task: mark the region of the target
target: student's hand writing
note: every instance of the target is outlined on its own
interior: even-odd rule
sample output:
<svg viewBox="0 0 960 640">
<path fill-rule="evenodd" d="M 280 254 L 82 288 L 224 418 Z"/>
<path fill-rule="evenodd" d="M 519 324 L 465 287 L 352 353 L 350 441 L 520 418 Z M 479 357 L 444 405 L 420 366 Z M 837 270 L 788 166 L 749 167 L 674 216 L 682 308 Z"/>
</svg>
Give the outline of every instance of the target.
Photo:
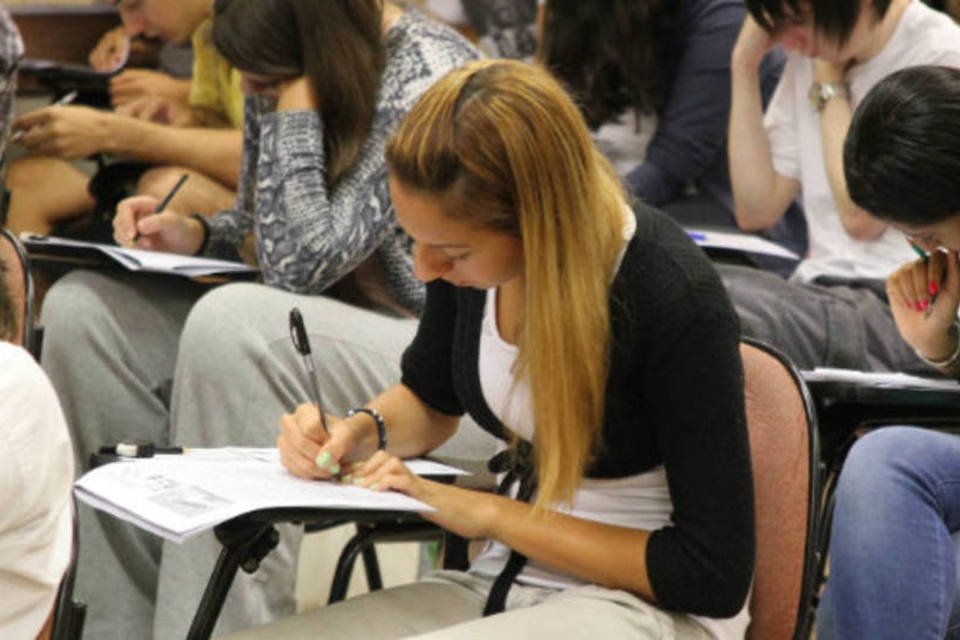
<svg viewBox="0 0 960 640">
<path fill-rule="evenodd" d="M 763 58 L 775 44 L 774 40 L 769 33 L 759 26 L 752 16 L 748 15 L 745 19 L 733 49 L 731 60 L 734 67 L 757 71 Z"/>
<path fill-rule="evenodd" d="M 155 213 L 160 201 L 151 196 L 135 196 L 121 201 L 117 206 L 117 213 L 113 220 L 114 238 L 117 243 L 122 246 L 192 255 L 198 251 L 203 241 L 204 229 L 200 222 L 168 208 L 160 213 Z"/>
<path fill-rule="evenodd" d="M 893 317 L 904 340 L 925 357 L 935 361 L 941 361 L 949 357 L 957 345 L 957 337 L 951 328 L 956 321 L 958 307 L 960 303 L 960 277 L 957 253 L 937 250 L 931 253 L 928 261 L 918 260 L 902 267 L 892 274 L 887 281 L 887 292 Z"/>
<path fill-rule="evenodd" d="M 186 104 L 178 101 L 160 97 L 150 96 L 144 96 L 117 107 L 116 112 L 121 115 L 163 124 L 180 127 L 194 126 L 192 112 Z"/>
<path fill-rule="evenodd" d="M 139 98 L 150 97 L 164 98 L 184 102 L 188 99 L 190 90 L 190 79 L 179 79 L 162 72 L 144 69 L 127 69 L 112 78 L 109 87 L 111 103 L 114 107 L 119 107 Z"/>
<path fill-rule="evenodd" d="M 102 72 L 111 72 L 123 66 L 126 62 L 129 55 L 130 40 L 121 25 L 106 32 L 100 39 L 88 56 L 89 63 L 96 70 Z"/>
<path fill-rule="evenodd" d="M 277 440 L 281 463 L 295 476 L 311 479 L 326 479 L 339 474 L 342 461 L 352 449 L 354 444 L 350 430 L 345 426 L 344 421 L 325 414 L 327 425 L 330 430 L 329 436 L 322 428 L 316 406 L 312 404 L 300 404 L 294 413 L 283 415 L 280 420 L 280 430 Z"/>
<path fill-rule="evenodd" d="M 106 119 L 113 116 L 85 106 L 64 106 L 54 105 L 25 114 L 17 118 L 12 125 L 13 131 L 24 131 L 19 140 L 20 144 L 33 153 L 51 155 L 70 160 L 85 158 L 99 152 L 104 151 L 109 137 L 109 125 Z"/>
</svg>

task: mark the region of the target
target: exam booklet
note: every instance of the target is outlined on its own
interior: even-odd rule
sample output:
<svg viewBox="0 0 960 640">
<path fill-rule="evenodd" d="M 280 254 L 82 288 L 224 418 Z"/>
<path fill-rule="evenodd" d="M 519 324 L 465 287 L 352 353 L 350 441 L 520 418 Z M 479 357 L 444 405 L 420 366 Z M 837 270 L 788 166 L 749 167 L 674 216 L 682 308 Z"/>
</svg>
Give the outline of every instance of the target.
<svg viewBox="0 0 960 640">
<path fill-rule="evenodd" d="M 163 252 L 121 247 L 116 245 L 89 242 L 51 236 L 42 236 L 26 234 L 21 239 L 32 259 L 46 259 L 92 263 L 113 263 L 131 271 L 141 271 L 188 277 L 225 276 L 240 276 L 251 277 L 257 274 L 257 269 L 244 263 Z"/>
<path fill-rule="evenodd" d="M 701 228 L 685 228 L 687 234 L 699 247 L 718 249 L 771 256 L 799 262 L 800 256 L 776 243 L 757 235 L 733 230 L 723 231 Z"/>
<path fill-rule="evenodd" d="M 180 455 L 158 455 L 152 458 L 124 459 L 95 468 L 75 482 L 74 491 L 79 500 L 166 539 L 179 543 L 196 534 L 242 514 L 268 508 L 293 507 L 427 512 L 434 510 L 424 503 L 393 491 L 375 491 L 336 481 L 305 480 L 293 476 L 280 464 L 278 449 L 237 448 L 191 449 Z M 463 471 L 434 461 L 421 459 L 406 461 L 411 471 L 420 475 L 463 475 Z"/>
</svg>

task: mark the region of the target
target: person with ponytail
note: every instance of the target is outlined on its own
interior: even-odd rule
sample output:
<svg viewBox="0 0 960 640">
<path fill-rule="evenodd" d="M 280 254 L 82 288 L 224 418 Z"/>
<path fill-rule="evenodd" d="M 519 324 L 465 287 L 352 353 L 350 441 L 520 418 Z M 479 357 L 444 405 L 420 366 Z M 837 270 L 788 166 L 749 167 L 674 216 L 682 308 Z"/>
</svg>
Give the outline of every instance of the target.
<svg viewBox="0 0 960 640">
<path fill-rule="evenodd" d="M 343 419 L 327 416 L 328 437 L 312 404 L 282 416 L 278 441 L 282 464 L 297 477 L 341 479 L 377 491 L 400 491 L 434 508 L 422 516 L 463 537 L 489 540 L 468 571 L 431 572 L 418 582 L 356 598 L 308 614 L 229 635 L 232 640 L 256 638 L 440 638 L 528 638 L 533 628 L 539 638 L 742 638 L 748 622 L 746 602 L 754 566 L 753 496 L 736 316 L 714 269 L 681 229 L 664 214 L 641 203 L 632 210 L 613 168 L 594 145 L 580 112 L 558 83 L 544 69 L 511 60 L 473 62 L 451 73 L 426 92 L 387 145 L 389 183 L 398 222 L 414 241 L 414 269 L 427 288 L 426 307 L 413 341 L 403 355 L 401 381 Z M 402 459 L 428 452 L 454 434 L 465 412 L 502 442 L 490 465 L 503 474 L 498 492 L 484 494 L 411 475 Z"/>
</svg>

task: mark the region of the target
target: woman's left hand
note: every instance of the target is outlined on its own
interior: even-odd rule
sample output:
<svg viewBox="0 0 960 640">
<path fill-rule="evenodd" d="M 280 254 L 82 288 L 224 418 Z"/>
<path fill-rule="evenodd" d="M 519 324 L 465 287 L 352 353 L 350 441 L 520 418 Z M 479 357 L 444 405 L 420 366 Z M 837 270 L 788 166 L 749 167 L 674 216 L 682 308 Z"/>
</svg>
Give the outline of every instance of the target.
<svg viewBox="0 0 960 640">
<path fill-rule="evenodd" d="M 917 260 L 902 267 L 892 274 L 887 281 L 887 292 L 893 317 L 902 336 L 909 345 L 930 360 L 944 360 L 956 347 L 956 337 L 951 331 L 957 319 L 957 311 L 960 304 L 960 269 L 956 252 L 933 251 L 927 260 Z"/>
<path fill-rule="evenodd" d="M 469 539 L 489 537 L 490 530 L 486 525 L 494 506 L 492 500 L 498 497 L 491 494 L 468 490 L 422 478 L 411 472 L 402 460 L 384 451 L 378 451 L 365 462 L 355 463 L 345 470 L 355 484 L 377 491 L 395 490 L 434 507 L 436 511 L 422 513 L 423 517 L 456 534 Z"/>
</svg>

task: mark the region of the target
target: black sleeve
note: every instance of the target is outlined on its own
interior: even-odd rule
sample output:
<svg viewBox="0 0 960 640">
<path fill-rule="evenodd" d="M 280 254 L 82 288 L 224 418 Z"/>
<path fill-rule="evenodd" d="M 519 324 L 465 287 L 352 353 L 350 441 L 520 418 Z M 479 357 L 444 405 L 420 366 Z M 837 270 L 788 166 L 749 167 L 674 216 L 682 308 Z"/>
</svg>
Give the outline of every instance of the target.
<svg viewBox="0 0 960 640">
<path fill-rule="evenodd" d="M 654 331 L 642 364 L 650 401 L 651 415 L 666 472 L 673 508 L 673 524 L 651 533 L 646 552 L 648 577 L 661 607 L 714 617 L 729 617 L 738 613 L 745 602 L 753 573 L 755 548 L 752 476 L 744 404 L 743 372 L 739 354 L 739 329 L 736 316 L 716 273 L 708 265 L 683 282 L 684 272 L 669 274 L 675 293 L 666 297 L 656 311 L 662 331 Z"/>
<path fill-rule="evenodd" d="M 457 316 L 456 288 L 440 279 L 426 285 L 426 304 L 413 341 L 403 354 L 401 364 L 401 383 L 408 387 L 432 409 L 448 415 L 462 415 L 464 410 L 455 392 L 452 374 L 452 359 L 453 339 Z"/>
</svg>

